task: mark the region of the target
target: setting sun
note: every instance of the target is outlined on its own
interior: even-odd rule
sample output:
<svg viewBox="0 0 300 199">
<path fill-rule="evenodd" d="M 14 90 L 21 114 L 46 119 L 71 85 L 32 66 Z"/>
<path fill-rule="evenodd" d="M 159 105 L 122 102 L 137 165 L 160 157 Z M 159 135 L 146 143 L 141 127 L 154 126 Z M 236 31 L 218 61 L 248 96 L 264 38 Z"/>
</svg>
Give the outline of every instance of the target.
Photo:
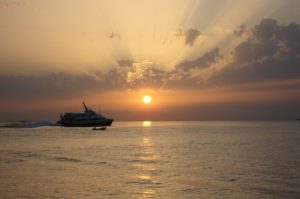
<svg viewBox="0 0 300 199">
<path fill-rule="evenodd" d="M 146 95 L 144 96 L 143 97 L 143 101 L 146 105 L 147 104 L 151 103 L 152 99 L 150 96 Z"/>
</svg>

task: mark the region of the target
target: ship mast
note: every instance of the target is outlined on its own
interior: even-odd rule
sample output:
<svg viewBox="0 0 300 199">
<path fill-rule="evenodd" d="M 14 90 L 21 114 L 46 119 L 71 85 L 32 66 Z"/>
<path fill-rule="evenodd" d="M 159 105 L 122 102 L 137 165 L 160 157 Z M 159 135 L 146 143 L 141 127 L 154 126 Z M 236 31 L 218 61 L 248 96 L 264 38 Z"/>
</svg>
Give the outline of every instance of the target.
<svg viewBox="0 0 300 199">
<path fill-rule="evenodd" d="M 84 100 L 82 103 L 86 111 L 88 108 L 84 102 Z"/>
</svg>

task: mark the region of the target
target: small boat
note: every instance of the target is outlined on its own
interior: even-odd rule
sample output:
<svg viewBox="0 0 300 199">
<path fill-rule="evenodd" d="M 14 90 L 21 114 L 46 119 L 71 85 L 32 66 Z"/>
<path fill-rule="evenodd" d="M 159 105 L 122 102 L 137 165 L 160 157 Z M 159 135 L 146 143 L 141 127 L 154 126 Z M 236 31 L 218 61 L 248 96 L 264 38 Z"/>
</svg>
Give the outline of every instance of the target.
<svg viewBox="0 0 300 199">
<path fill-rule="evenodd" d="M 106 127 L 101 127 L 99 128 L 95 127 L 91 129 L 94 130 L 106 130 Z"/>
</svg>

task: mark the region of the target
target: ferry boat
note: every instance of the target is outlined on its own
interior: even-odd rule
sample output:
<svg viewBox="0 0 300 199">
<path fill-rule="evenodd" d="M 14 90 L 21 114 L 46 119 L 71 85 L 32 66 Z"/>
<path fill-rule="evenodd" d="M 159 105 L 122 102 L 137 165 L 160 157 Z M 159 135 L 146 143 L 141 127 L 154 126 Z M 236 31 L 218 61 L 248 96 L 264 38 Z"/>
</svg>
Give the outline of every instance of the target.
<svg viewBox="0 0 300 199">
<path fill-rule="evenodd" d="M 97 113 L 88 107 L 87 107 L 85 103 L 83 102 L 84 111 L 83 112 L 71 113 L 70 112 L 66 113 L 60 115 L 60 119 L 58 122 L 61 126 L 70 127 L 88 127 L 111 126 L 113 119 L 104 117 L 104 116 L 99 113 Z"/>
</svg>

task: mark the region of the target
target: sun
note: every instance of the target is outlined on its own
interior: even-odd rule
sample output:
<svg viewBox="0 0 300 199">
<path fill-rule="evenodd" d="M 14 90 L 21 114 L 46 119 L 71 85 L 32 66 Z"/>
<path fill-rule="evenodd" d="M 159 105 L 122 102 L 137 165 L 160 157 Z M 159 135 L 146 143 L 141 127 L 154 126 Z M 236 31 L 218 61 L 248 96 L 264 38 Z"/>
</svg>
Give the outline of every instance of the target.
<svg viewBox="0 0 300 199">
<path fill-rule="evenodd" d="M 150 104 L 152 100 L 152 99 L 149 95 L 145 95 L 144 97 L 143 95 L 143 102 L 146 104 Z"/>
</svg>

